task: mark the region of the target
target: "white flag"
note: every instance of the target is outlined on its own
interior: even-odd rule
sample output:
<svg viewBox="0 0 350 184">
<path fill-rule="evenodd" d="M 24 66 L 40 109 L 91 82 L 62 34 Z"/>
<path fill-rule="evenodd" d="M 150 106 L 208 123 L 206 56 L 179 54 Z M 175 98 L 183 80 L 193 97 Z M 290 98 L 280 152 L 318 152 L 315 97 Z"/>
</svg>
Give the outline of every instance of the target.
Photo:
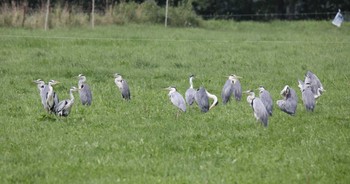
<svg viewBox="0 0 350 184">
<path fill-rule="evenodd" d="M 340 8 L 339 10 L 332 22 L 332 24 L 338 27 L 340 27 L 344 19 L 341 13 L 340 12 Z"/>
</svg>

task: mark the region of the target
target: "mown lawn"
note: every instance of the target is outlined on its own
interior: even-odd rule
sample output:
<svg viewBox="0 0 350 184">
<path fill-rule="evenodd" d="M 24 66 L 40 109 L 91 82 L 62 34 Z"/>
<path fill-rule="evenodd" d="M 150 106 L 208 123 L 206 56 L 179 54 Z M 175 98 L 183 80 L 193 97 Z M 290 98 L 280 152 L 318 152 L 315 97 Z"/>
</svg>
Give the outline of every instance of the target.
<svg viewBox="0 0 350 184">
<path fill-rule="evenodd" d="M 348 90 L 350 86 L 350 49 L 349 24 L 345 23 L 340 29 L 325 21 L 273 22 L 266 23 L 246 22 L 217 22 L 207 22 L 205 28 L 166 28 L 154 25 L 131 25 L 98 27 L 93 30 L 86 28 L 66 28 L 46 31 L 28 29 L 0 28 L 0 112 L 0 183 L 214 183 L 350 183 L 350 177 L 350 99 Z M 183 96 L 189 86 L 188 76 L 193 73 L 197 77 L 194 81 L 195 87 L 204 86 L 221 100 L 221 91 L 227 76 L 232 73 L 242 76 L 241 82 L 244 90 L 255 89 L 262 84 L 272 94 L 274 101 L 281 99 L 279 93 L 287 83 L 298 92 L 299 100 L 296 116 L 289 116 L 275 107 L 273 116 L 269 120 L 269 128 L 263 128 L 255 119 L 245 96 L 241 102 L 232 101 L 225 106 L 221 103 L 205 115 L 195 105 L 177 118 L 177 110 L 171 103 L 164 88 L 173 84 Z M 68 98 L 69 87 L 78 85 L 75 76 L 81 73 L 85 74 L 93 91 L 93 105 L 87 108 L 79 103 L 79 95 L 75 93 L 76 101 L 69 118 L 60 118 L 46 113 L 41 104 L 37 87 L 32 81 L 40 78 L 46 81 L 54 79 L 62 83 L 54 87 L 61 100 Z M 314 112 L 307 112 L 303 106 L 297 80 L 303 78 L 307 70 L 313 71 L 322 81 L 326 91 L 319 99 Z M 114 83 L 113 74 L 117 72 L 121 73 L 130 85 L 132 100 L 128 102 L 124 101 Z"/>
</svg>

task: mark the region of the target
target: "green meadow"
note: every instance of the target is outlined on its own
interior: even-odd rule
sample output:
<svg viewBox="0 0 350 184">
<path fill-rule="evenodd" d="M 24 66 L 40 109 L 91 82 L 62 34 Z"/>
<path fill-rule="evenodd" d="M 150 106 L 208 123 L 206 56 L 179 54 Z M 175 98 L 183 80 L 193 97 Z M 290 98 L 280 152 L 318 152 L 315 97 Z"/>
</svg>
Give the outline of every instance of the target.
<svg viewBox="0 0 350 184">
<path fill-rule="evenodd" d="M 0 183 L 200 183 L 350 183 L 350 99 L 349 94 L 350 80 L 350 25 L 345 22 L 341 28 L 334 27 L 329 21 L 301 21 L 291 22 L 277 21 L 260 23 L 256 22 L 240 22 L 210 21 L 200 28 L 165 28 L 161 25 L 134 24 L 119 26 L 102 26 L 94 28 L 57 28 L 45 32 L 40 29 L 0 28 L 0 112 Z M 255 89 L 261 84 L 270 92 L 275 102 L 282 97 L 278 94 L 286 84 L 296 90 L 299 98 L 296 116 L 287 115 L 274 106 L 274 114 L 269 119 L 268 129 L 261 126 L 254 117 L 245 95 L 240 102 L 232 101 L 226 105 L 221 104 L 221 90 L 229 74 L 241 75 L 242 90 Z M 42 107 L 37 86 L 32 81 L 40 78 L 46 81 L 53 79 L 62 82 L 53 87 L 61 100 L 69 98 L 69 87 L 78 85 L 76 75 L 84 73 L 93 92 L 92 106 L 86 107 L 80 104 L 78 92 L 74 94 L 76 101 L 68 118 L 61 118 L 48 114 Z M 207 113 L 201 113 L 197 106 L 187 107 L 187 111 L 177 117 L 178 109 L 171 104 L 165 88 L 174 85 L 183 96 L 189 86 L 188 77 L 195 73 L 194 87 L 203 86 L 210 92 L 218 96 L 219 104 Z M 303 79 L 307 70 L 311 70 L 320 78 L 326 91 L 318 100 L 314 112 L 306 112 L 301 100 L 301 93 L 298 87 L 298 79 Z M 131 102 L 124 101 L 114 82 L 113 76 L 116 72 L 121 73 L 128 83 L 131 91 Z"/>
</svg>

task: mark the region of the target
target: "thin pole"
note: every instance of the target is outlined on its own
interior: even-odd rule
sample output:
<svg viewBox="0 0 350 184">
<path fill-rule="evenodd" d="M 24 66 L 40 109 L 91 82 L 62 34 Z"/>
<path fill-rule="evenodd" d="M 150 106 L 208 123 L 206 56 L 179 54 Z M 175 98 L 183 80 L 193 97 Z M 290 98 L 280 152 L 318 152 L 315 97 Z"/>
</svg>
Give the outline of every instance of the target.
<svg viewBox="0 0 350 184">
<path fill-rule="evenodd" d="M 94 27 L 94 14 L 95 4 L 95 0 L 92 0 L 92 5 L 91 18 L 91 25 L 93 29 Z"/>
<path fill-rule="evenodd" d="M 165 18 L 165 27 L 167 27 L 168 11 L 168 0 L 166 0 L 166 5 Z"/>
<path fill-rule="evenodd" d="M 48 25 L 49 8 L 50 6 L 50 0 L 47 0 L 46 14 L 45 17 L 45 23 L 44 28 L 46 32 Z"/>
</svg>

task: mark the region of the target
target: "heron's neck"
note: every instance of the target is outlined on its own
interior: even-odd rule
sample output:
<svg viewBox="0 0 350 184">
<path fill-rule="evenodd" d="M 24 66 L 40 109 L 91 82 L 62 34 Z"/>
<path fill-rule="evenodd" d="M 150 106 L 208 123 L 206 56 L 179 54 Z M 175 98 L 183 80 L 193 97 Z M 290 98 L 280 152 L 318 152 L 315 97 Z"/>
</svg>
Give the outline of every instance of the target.
<svg viewBox="0 0 350 184">
<path fill-rule="evenodd" d="M 189 81 L 190 85 L 190 88 L 193 89 L 193 80 L 192 82 L 193 78 L 191 77 L 190 77 Z"/>
<path fill-rule="evenodd" d="M 212 104 L 209 108 L 210 109 L 216 106 L 218 102 L 218 100 L 217 96 L 216 96 L 212 94 L 207 91 L 206 92 L 207 96 L 212 99 L 213 99 L 213 103 Z"/>
<path fill-rule="evenodd" d="M 52 98 L 53 94 L 53 88 L 49 82 L 48 88 L 49 86 L 48 94 L 48 98 Z"/>
<path fill-rule="evenodd" d="M 250 104 L 252 104 L 252 102 L 255 98 L 255 94 L 250 94 L 247 98 L 247 102 Z"/>
<path fill-rule="evenodd" d="M 73 92 L 74 91 L 70 90 L 70 98 L 73 102 L 74 101 L 74 97 Z"/>
<path fill-rule="evenodd" d="M 169 91 L 169 95 L 171 95 L 171 94 L 176 92 L 176 90 L 174 89 L 172 89 Z"/>
</svg>

